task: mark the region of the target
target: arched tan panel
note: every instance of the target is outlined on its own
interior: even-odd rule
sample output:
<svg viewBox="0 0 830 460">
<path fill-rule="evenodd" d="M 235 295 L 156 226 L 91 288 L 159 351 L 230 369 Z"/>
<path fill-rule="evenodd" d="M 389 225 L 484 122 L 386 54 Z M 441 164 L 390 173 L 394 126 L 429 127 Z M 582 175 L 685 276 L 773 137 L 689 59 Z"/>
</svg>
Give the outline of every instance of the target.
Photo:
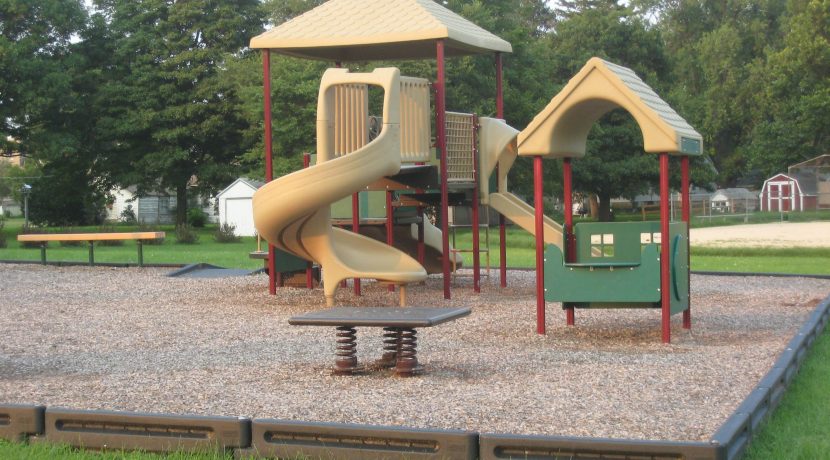
<svg viewBox="0 0 830 460">
<path fill-rule="evenodd" d="M 518 136 L 519 155 L 527 156 L 564 157 L 581 157 L 585 155 L 587 136 L 593 124 L 604 114 L 616 108 L 621 108 L 629 112 L 638 124 L 642 132 L 645 152 L 658 153 L 663 152 L 686 155 L 698 155 L 702 153 L 702 139 L 699 133 L 680 116 L 631 70 L 595 57 L 589 60 L 586 64 Z"/>
</svg>

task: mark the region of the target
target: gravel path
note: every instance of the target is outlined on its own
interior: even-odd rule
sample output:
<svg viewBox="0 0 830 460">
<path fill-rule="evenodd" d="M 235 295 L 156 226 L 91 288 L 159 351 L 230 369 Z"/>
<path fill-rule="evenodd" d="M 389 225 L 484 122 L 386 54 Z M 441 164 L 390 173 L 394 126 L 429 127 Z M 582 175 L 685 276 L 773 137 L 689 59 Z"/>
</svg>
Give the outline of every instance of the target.
<svg viewBox="0 0 830 460">
<path fill-rule="evenodd" d="M 408 293 L 411 305 L 471 305 L 474 314 L 455 322 L 419 331 L 419 356 L 429 373 L 412 379 L 395 378 L 385 371 L 356 377 L 331 377 L 328 370 L 333 363 L 334 329 L 287 326 L 287 317 L 322 308 L 322 292 L 287 288 L 274 297 L 267 295 L 265 276 L 209 280 L 166 278 L 163 270 L 0 265 L 0 403 L 32 403 L 79 408 L 242 416 L 461 429 L 489 432 L 687 440 L 707 440 L 763 375 L 815 305 L 830 292 L 830 280 L 692 276 L 694 323 L 692 332 L 681 330 L 679 314 L 673 320 L 673 344 L 660 345 L 659 311 L 631 310 L 577 311 L 577 328 L 564 328 L 564 315 L 558 304 L 548 305 L 548 336 L 534 334 L 533 272 L 509 272 L 510 287 L 501 291 L 495 278 L 485 281 L 482 295 L 472 294 L 470 278 L 456 278 L 452 301 L 441 301 L 441 278 L 430 278 L 426 286 L 413 286 Z M 393 305 L 397 295 L 370 284 L 359 299 L 340 289 L 338 303 L 365 306 Z M 379 329 L 358 329 L 359 356 L 374 359 L 382 346 Z"/>
</svg>

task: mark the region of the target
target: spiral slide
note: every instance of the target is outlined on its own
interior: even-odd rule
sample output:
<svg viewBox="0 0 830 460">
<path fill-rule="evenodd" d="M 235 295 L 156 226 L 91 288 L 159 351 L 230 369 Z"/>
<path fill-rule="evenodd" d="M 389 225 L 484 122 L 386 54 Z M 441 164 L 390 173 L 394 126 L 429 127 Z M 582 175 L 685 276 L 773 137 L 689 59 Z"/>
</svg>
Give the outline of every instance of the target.
<svg viewBox="0 0 830 460">
<path fill-rule="evenodd" d="M 489 118 L 480 118 L 481 129 L 480 134 L 482 204 L 483 202 L 506 217 L 514 223 L 535 236 L 535 209 L 515 195 L 507 191 L 507 175 L 518 154 L 516 139 L 519 132 L 501 120 Z M 544 229 L 544 240 L 546 244 L 552 244 L 562 248 L 562 226 L 545 215 L 543 223 Z M 495 170 L 498 165 L 498 191 L 490 192 L 488 178 Z"/>
<path fill-rule="evenodd" d="M 253 197 L 254 224 L 260 235 L 273 245 L 298 256 L 318 263 L 321 267 L 327 306 L 333 306 L 335 292 L 341 281 L 348 278 L 364 278 L 402 285 L 424 280 L 427 276 L 425 269 L 412 257 L 390 246 L 358 234 L 332 227 L 330 223 L 330 204 L 361 190 L 367 185 L 383 177 L 396 174 L 401 166 L 400 144 L 400 76 L 397 68 L 382 68 L 369 73 L 350 73 L 345 69 L 328 69 L 323 76 L 319 92 L 317 118 L 317 164 L 277 179 L 260 188 Z M 338 117 L 351 116 L 337 101 L 337 88 L 359 87 L 363 85 L 376 85 L 384 90 L 382 131 L 374 140 L 354 151 L 344 153 L 334 132 Z"/>
</svg>

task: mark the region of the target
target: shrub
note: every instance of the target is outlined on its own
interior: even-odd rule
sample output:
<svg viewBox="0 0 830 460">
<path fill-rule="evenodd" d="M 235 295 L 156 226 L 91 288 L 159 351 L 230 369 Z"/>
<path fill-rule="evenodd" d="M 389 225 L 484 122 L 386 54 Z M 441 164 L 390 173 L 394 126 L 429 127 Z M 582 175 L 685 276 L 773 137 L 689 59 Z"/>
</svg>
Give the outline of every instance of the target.
<svg viewBox="0 0 830 460">
<path fill-rule="evenodd" d="M 241 239 L 241 237 L 235 234 L 235 225 L 228 223 L 222 223 L 217 229 L 214 234 L 214 240 L 219 243 L 230 243 L 239 242 Z"/>
<path fill-rule="evenodd" d="M 207 215 L 202 209 L 198 208 L 190 208 L 187 213 L 187 220 L 189 225 L 196 228 L 203 228 L 207 221 Z"/>
<path fill-rule="evenodd" d="M 198 242 L 199 236 L 197 232 L 190 225 L 186 224 L 176 226 L 176 242 L 180 244 L 195 244 Z"/>
<path fill-rule="evenodd" d="M 121 221 L 127 223 L 133 224 L 137 222 L 136 214 L 131 204 L 127 204 L 126 208 L 121 212 L 120 217 Z"/>
</svg>

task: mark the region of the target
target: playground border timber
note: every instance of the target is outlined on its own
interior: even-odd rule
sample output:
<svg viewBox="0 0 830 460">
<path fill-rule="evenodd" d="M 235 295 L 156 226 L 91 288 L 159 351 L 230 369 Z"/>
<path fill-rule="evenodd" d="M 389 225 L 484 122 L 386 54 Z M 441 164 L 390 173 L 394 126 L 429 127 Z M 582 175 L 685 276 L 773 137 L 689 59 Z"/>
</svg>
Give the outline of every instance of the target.
<svg viewBox="0 0 830 460">
<path fill-rule="evenodd" d="M 817 306 L 789 342 L 772 367 L 708 441 L 667 441 L 505 434 L 347 424 L 247 418 L 73 410 L 35 405 L 0 404 L 0 438 L 17 441 L 68 443 L 76 447 L 110 448 L 168 452 L 184 449 L 234 449 L 237 459 L 290 453 L 333 458 L 469 459 L 495 460 L 515 458 L 559 459 L 612 457 L 702 460 L 732 460 L 741 458 L 762 424 L 777 407 L 816 338 L 825 330 L 830 319 L 830 294 Z"/>
</svg>

